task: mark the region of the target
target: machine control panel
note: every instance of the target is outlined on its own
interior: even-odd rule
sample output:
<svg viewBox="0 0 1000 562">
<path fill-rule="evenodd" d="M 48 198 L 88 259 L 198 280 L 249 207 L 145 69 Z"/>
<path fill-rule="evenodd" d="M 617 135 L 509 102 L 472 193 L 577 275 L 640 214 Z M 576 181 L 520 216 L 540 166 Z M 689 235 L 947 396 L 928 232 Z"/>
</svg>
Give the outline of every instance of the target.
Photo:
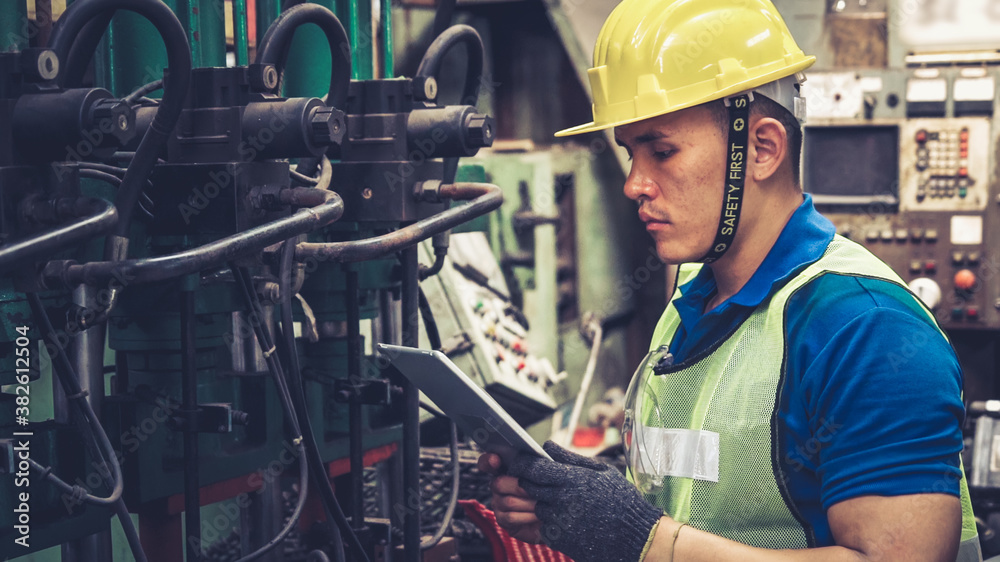
<svg viewBox="0 0 1000 562">
<path fill-rule="evenodd" d="M 812 194 L 818 210 L 836 225 L 838 233 L 861 244 L 889 265 L 934 313 L 943 329 L 1000 329 L 1000 261 L 995 252 L 1000 211 L 993 159 L 992 124 L 983 117 L 952 118 L 912 118 L 896 120 L 814 122 L 806 128 L 803 168 L 803 188 Z"/>
<path fill-rule="evenodd" d="M 901 213 L 894 215 L 877 215 L 842 213 L 823 213 L 837 225 L 838 233 L 863 245 L 892 268 L 935 315 L 942 328 L 1000 329 L 1000 288 L 995 281 L 1000 273 L 1000 263 L 995 263 L 983 246 L 983 215 L 940 213 Z"/>
<path fill-rule="evenodd" d="M 900 211 L 982 211 L 989 201 L 989 143 L 990 124 L 986 118 L 963 118 L 959 119 L 911 119 L 900 123 Z"/>
</svg>

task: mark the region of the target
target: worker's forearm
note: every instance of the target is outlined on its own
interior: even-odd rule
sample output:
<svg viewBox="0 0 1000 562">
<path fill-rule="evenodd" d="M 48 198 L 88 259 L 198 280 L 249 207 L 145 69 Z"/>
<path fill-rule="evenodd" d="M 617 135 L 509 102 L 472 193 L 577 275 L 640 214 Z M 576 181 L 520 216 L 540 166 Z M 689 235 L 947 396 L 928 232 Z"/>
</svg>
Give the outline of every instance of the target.
<svg viewBox="0 0 1000 562">
<path fill-rule="evenodd" d="M 674 535 L 680 524 L 669 517 L 662 517 L 655 532 L 653 541 L 643 562 L 697 562 L 726 562 L 730 561 L 751 562 L 796 562 L 800 561 L 819 562 L 858 562 L 866 559 L 862 554 L 854 550 L 837 546 L 812 549 L 794 550 L 771 550 L 753 547 L 687 526 L 683 526 L 674 543 Z M 676 551 L 671 558 L 671 549 L 676 547 Z"/>
</svg>

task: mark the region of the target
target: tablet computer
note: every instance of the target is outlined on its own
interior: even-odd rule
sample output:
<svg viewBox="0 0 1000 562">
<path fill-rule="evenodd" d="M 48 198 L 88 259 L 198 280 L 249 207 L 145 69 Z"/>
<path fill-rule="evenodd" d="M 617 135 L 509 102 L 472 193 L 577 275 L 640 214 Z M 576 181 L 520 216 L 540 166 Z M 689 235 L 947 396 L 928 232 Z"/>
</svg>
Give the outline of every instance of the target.
<svg viewBox="0 0 1000 562">
<path fill-rule="evenodd" d="M 528 452 L 552 460 L 543 449 L 490 395 L 471 380 L 441 352 L 378 343 L 377 349 L 391 364 L 394 368 L 410 381 L 428 397 L 485 451 L 497 453 L 508 466 L 518 452 Z"/>
</svg>

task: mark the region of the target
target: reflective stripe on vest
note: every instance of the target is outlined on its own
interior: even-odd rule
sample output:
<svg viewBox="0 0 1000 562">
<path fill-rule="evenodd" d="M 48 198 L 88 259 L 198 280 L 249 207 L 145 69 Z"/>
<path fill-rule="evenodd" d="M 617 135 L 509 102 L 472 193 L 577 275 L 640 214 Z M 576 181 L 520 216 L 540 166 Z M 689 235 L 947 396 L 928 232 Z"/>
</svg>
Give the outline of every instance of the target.
<svg viewBox="0 0 1000 562">
<path fill-rule="evenodd" d="M 677 520 L 714 534 L 753 546 L 774 549 L 817 547 L 814 533 L 789 499 L 779 453 L 784 449 L 775 421 L 784 385 L 785 332 L 784 313 L 789 298 L 810 281 L 829 273 L 880 279 L 906 288 L 905 284 L 890 268 L 857 244 L 836 235 L 822 257 L 784 285 L 721 343 L 658 376 L 650 374 L 652 392 L 644 393 L 643 419 L 636 422 L 649 427 L 718 434 L 718 478 L 663 476 L 662 486 L 646 498 Z M 682 265 L 675 294 L 655 330 L 650 350 L 670 343 L 680 321 L 672 302 L 681 295 L 679 288 L 694 277 L 702 265 Z M 962 543 L 957 560 L 974 561 L 982 559 L 964 471 L 960 484 L 962 511 Z M 929 319 L 934 320 L 933 313 L 925 309 Z"/>
</svg>

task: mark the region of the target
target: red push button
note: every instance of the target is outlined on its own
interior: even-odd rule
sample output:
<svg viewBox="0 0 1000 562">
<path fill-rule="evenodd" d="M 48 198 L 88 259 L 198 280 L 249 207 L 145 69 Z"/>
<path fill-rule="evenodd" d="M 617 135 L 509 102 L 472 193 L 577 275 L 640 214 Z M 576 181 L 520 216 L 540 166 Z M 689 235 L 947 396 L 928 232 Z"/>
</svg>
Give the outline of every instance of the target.
<svg viewBox="0 0 1000 562">
<path fill-rule="evenodd" d="M 971 306 L 966 309 L 966 318 L 973 321 L 978 320 L 979 316 L 979 311 L 978 307 Z"/>
<path fill-rule="evenodd" d="M 934 260 L 926 260 L 924 264 L 924 271 L 927 273 L 932 274 L 936 272 L 937 268 L 936 261 Z"/>
<path fill-rule="evenodd" d="M 972 289 L 975 285 L 977 281 L 975 273 L 968 269 L 964 269 L 957 272 L 954 277 L 954 282 L 956 289 L 966 291 Z"/>
<path fill-rule="evenodd" d="M 968 129 L 962 129 L 960 132 L 960 137 L 959 137 L 961 141 L 968 141 L 970 136 L 969 131 Z"/>
<path fill-rule="evenodd" d="M 927 141 L 927 131 L 923 129 L 916 131 L 915 138 L 916 142 L 922 144 Z"/>
</svg>

